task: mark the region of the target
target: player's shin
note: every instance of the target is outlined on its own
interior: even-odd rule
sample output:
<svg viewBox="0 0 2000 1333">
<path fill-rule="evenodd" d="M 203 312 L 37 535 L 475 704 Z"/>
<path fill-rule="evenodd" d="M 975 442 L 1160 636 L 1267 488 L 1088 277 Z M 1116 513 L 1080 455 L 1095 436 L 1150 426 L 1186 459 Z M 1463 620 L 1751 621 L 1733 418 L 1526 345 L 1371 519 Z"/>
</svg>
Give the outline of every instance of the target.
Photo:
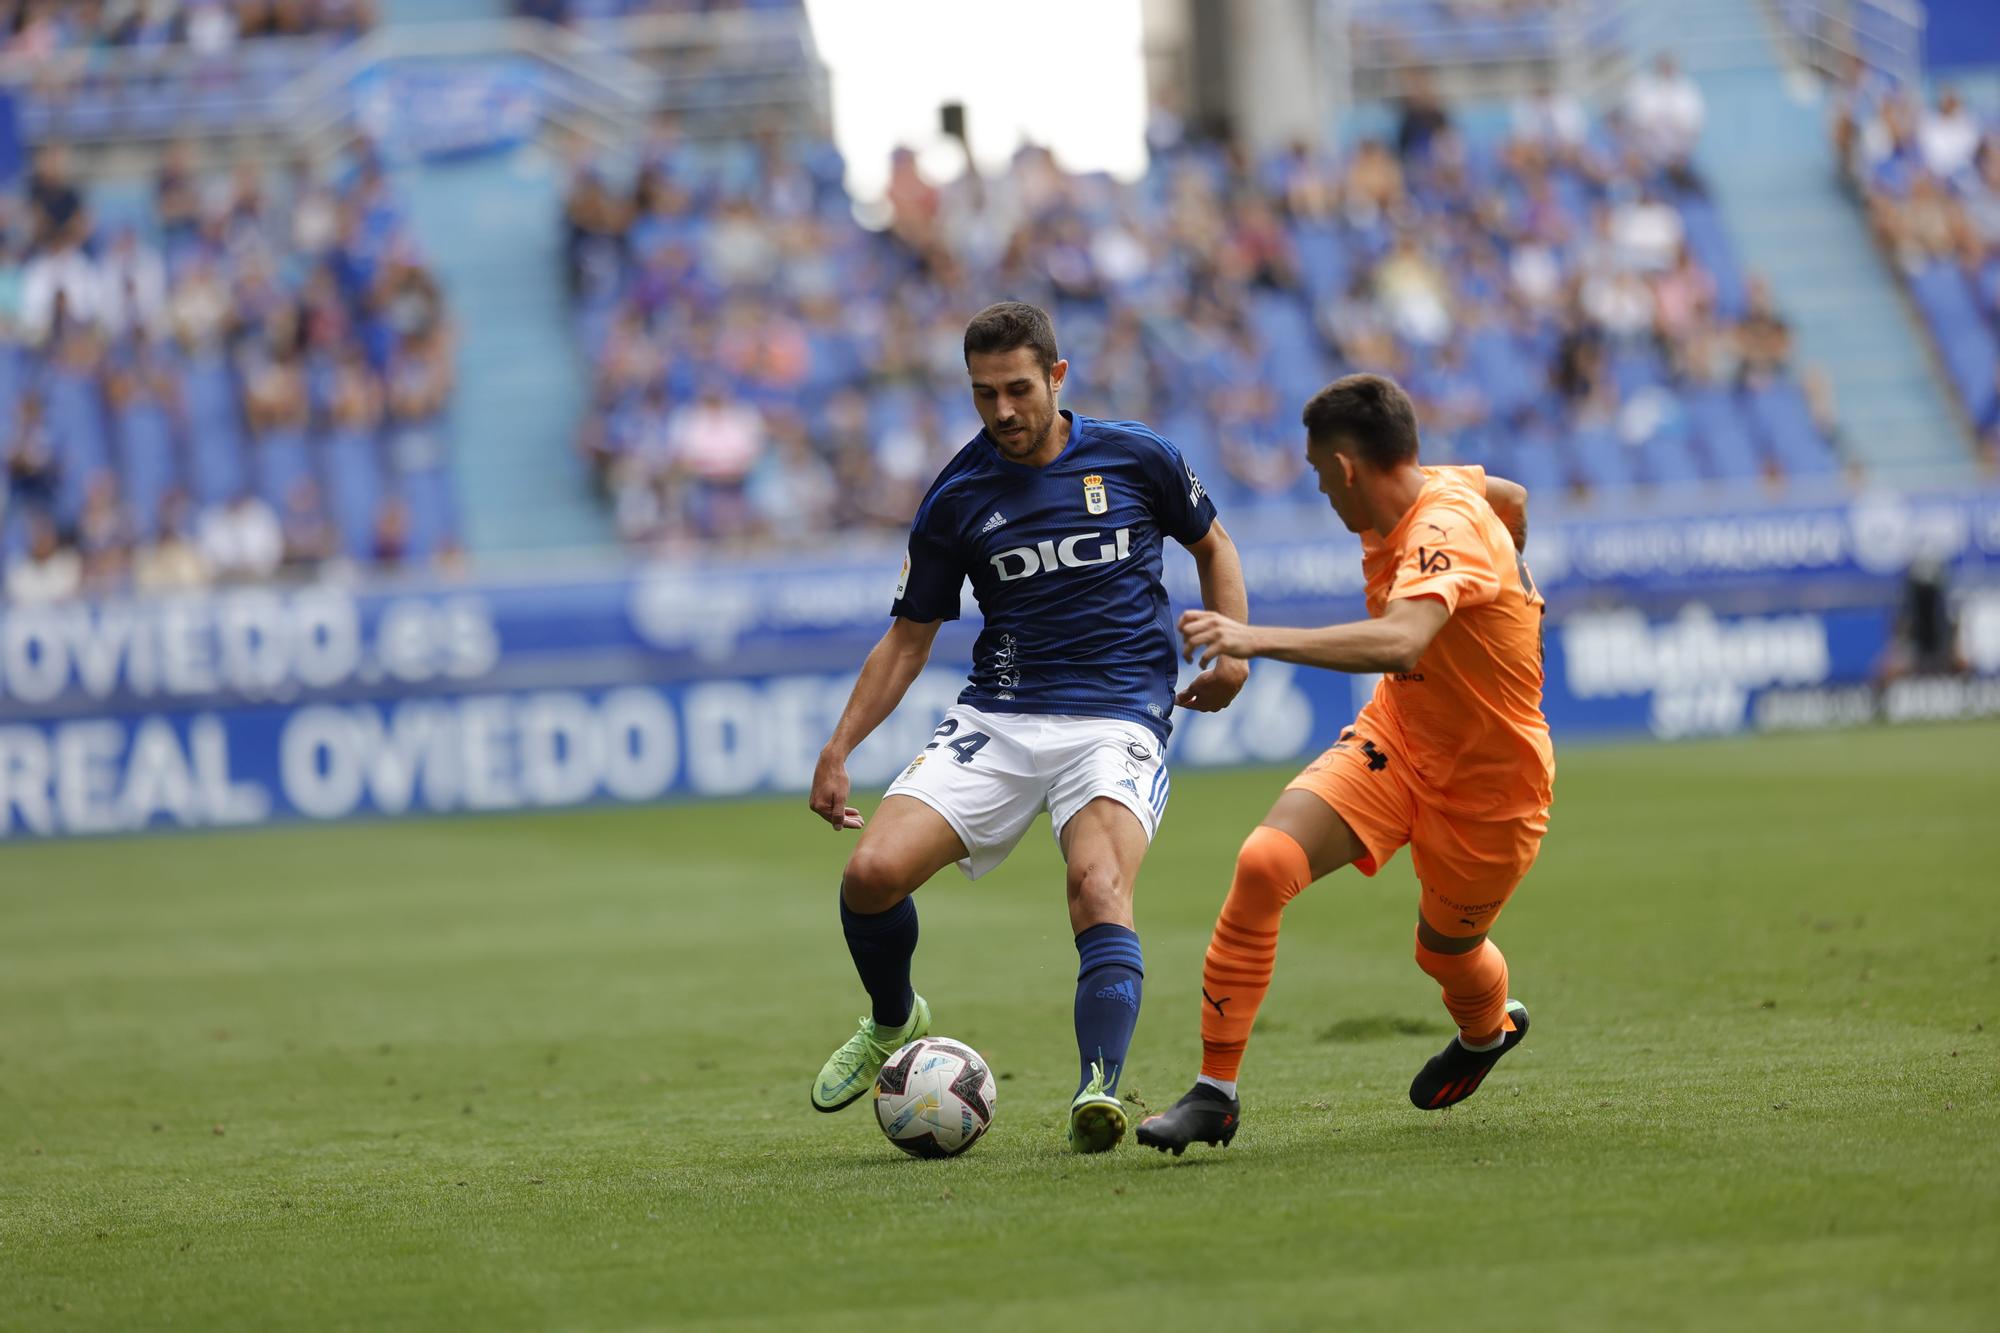
<svg viewBox="0 0 2000 1333">
<path fill-rule="evenodd" d="M 1101 1069 L 1103 1092 L 1114 1096 L 1137 1021 L 1142 998 L 1144 968 L 1139 939 L 1130 927 L 1106 922 L 1086 929 L 1074 937 L 1080 961 L 1073 1010 L 1080 1065 L 1078 1093 L 1082 1093 Z"/>
<path fill-rule="evenodd" d="M 1426 947 L 1420 938 L 1415 948 L 1418 965 L 1441 986 L 1444 1004 L 1459 1028 L 1461 1044 L 1476 1050 L 1497 1041 L 1511 1026 L 1507 1018 L 1508 972 L 1503 954 L 1490 940 L 1485 940 L 1471 950 L 1455 954 L 1438 952 Z"/>
<path fill-rule="evenodd" d="M 1311 881 L 1309 857 L 1296 840 L 1278 829 L 1260 825 L 1250 833 L 1239 854 L 1231 887 L 1215 927 L 1203 964 L 1202 1079 L 1232 1095 L 1253 1022 L 1272 977 L 1283 907 Z"/>
<path fill-rule="evenodd" d="M 872 1003 L 872 1016 L 879 1029 L 898 1029 L 908 1021 L 915 1000 L 911 982 L 911 961 L 918 939 L 918 918 L 913 898 L 907 897 L 883 913 L 859 913 L 850 908 L 843 897 L 840 904 L 841 924 L 853 962 Z"/>
</svg>

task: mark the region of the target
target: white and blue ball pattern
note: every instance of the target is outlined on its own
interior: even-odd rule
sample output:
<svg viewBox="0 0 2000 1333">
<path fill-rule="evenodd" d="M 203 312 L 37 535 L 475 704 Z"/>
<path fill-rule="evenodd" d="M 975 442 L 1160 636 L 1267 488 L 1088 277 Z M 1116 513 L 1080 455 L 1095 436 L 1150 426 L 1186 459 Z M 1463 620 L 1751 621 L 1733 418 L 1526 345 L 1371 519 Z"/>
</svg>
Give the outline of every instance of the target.
<svg viewBox="0 0 2000 1333">
<path fill-rule="evenodd" d="M 952 1157 L 970 1148 L 990 1127 L 997 1101 L 996 1080 L 984 1060 L 970 1048 L 951 1039 L 926 1037 L 899 1048 L 885 1063 L 875 1084 L 874 1103 L 878 1121 L 886 1137 L 905 1153 L 922 1158 Z"/>
</svg>

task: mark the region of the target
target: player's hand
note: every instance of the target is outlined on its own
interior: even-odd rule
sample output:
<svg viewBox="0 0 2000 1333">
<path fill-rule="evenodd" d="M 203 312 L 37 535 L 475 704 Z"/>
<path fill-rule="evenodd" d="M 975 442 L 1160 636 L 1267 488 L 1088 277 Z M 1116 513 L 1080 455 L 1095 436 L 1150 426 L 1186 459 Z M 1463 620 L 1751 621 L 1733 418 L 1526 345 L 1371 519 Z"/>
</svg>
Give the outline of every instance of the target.
<svg viewBox="0 0 2000 1333">
<path fill-rule="evenodd" d="M 1176 705 L 1198 712 L 1216 712 L 1228 706 L 1241 691 L 1249 677 L 1249 665 L 1243 659 L 1224 656 L 1211 669 L 1202 673 L 1176 696 Z"/>
<path fill-rule="evenodd" d="M 851 784 L 843 757 L 830 751 L 822 751 L 816 767 L 809 798 L 809 807 L 835 830 L 852 830 L 862 828 L 865 822 L 859 810 L 846 804 Z"/>
<path fill-rule="evenodd" d="M 1246 659 L 1255 656 L 1254 636 L 1250 627 L 1216 612 L 1205 610 L 1189 610 L 1180 618 L 1179 627 L 1184 643 L 1183 659 L 1192 662 L 1199 656 L 1199 666 L 1208 668 L 1220 659 Z"/>
</svg>

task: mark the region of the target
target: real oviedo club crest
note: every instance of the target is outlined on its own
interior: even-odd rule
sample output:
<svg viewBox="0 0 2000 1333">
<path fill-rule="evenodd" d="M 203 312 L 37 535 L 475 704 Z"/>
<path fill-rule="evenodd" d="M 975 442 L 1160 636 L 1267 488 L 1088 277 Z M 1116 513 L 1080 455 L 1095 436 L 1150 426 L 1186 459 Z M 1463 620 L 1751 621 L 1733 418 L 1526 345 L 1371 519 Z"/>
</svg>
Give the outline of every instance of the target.
<svg viewBox="0 0 2000 1333">
<path fill-rule="evenodd" d="M 1107 495 L 1102 476 L 1098 474 L 1090 474 L 1083 478 L 1083 483 L 1087 512 L 1092 515 L 1104 515 L 1108 508 Z"/>
</svg>

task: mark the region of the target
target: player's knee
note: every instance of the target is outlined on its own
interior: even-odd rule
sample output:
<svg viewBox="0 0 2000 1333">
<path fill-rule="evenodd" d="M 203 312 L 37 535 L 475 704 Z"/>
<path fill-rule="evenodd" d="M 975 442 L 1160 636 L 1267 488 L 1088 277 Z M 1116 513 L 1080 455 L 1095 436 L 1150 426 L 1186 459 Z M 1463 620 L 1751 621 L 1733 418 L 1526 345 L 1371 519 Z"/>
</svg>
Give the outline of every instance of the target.
<svg viewBox="0 0 2000 1333">
<path fill-rule="evenodd" d="M 915 890 L 919 885 L 912 870 L 893 854 L 865 845 L 855 850 L 842 875 L 842 899 L 852 911 L 863 913 L 876 913 L 889 910 Z"/>
<path fill-rule="evenodd" d="M 1446 936 L 1420 918 L 1415 936 L 1413 953 L 1418 966 L 1428 975 L 1442 982 L 1461 975 L 1477 961 L 1472 957 L 1486 941 L 1485 931 L 1469 936 Z"/>
<path fill-rule="evenodd" d="M 1129 896 L 1124 878 L 1113 863 L 1105 861 L 1092 861 L 1070 866 L 1067 879 L 1067 890 L 1073 917 L 1088 924 L 1122 920 L 1127 914 L 1125 909 Z"/>
<path fill-rule="evenodd" d="M 1310 862 L 1299 843 L 1287 833 L 1266 825 L 1258 825 L 1239 848 L 1233 884 L 1244 891 L 1272 898 L 1281 906 L 1301 891 L 1310 880 Z"/>
</svg>

